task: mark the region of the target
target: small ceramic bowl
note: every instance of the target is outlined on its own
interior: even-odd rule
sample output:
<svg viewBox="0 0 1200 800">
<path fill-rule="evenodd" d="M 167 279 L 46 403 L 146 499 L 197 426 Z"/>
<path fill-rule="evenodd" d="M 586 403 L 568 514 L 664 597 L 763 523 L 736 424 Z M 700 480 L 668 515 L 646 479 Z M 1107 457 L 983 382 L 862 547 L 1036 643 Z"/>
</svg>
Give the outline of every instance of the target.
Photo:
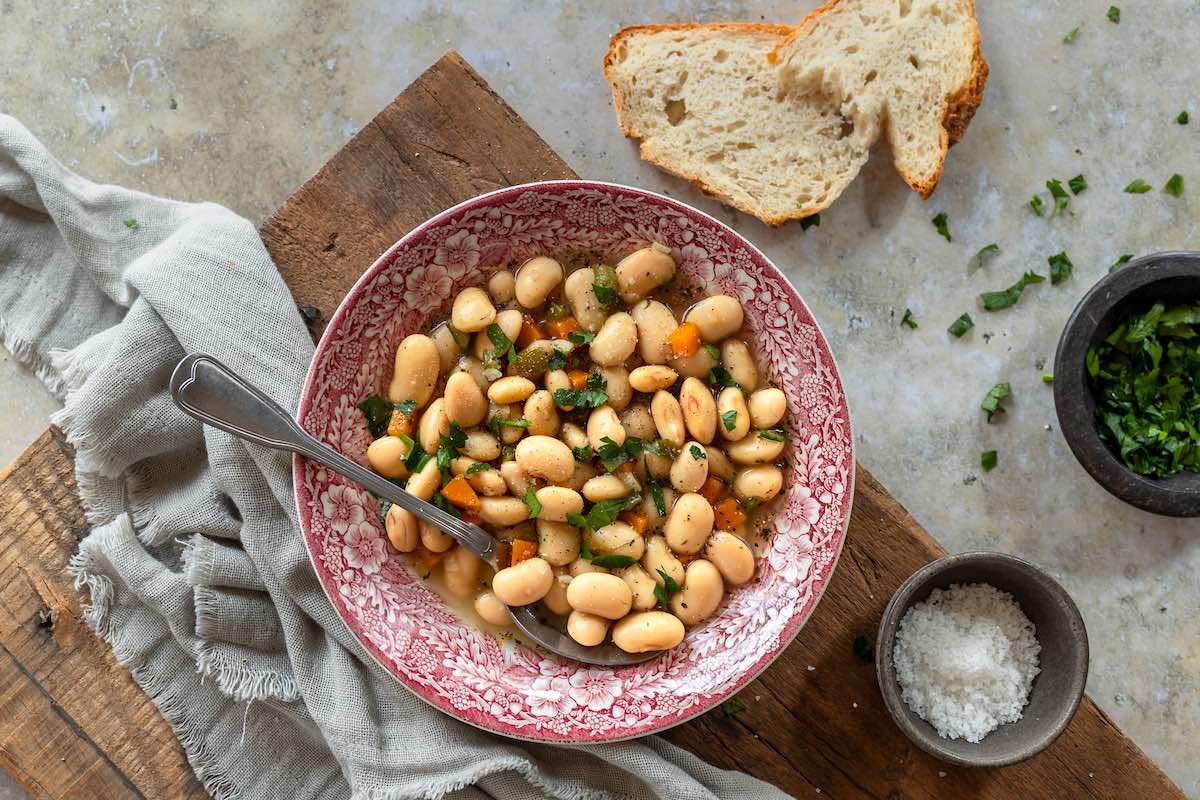
<svg viewBox="0 0 1200 800">
<path fill-rule="evenodd" d="M 1137 259 L 1099 281 L 1080 301 L 1066 324 L 1058 345 L 1054 368 L 1054 400 L 1060 428 L 1077 460 L 1098 483 L 1115 496 L 1139 508 L 1158 514 L 1181 517 L 1200 517 L 1200 473 L 1186 472 L 1164 479 L 1154 479 L 1132 472 L 1099 436 L 1095 426 L 1096 402 L 1086 368 L 1086 356 L 1090 347 L 1106 338 L 1127 314 L 1143 311 L 1158 300 L 1176 304 L 1200 299 L 1200 252 L 1165 252 Z"/>
<path fill-rule="evenodd" d="M 875 654 L 877 677 L 885 704 L 898 726 L 918 747 L 936 757 L 961 766 L 996 767 L 1024 761 L 1045 749 L 1061 734 L 1075 714 L 1082 697 L 1088 672 L 1089 648 L 1085 626 L 1078 609 L 1066 591 L 1044 571 L 1027 561 L 1002 553 L 974 552 L 944 557 L 921 568 L 900 586 L 884 611 L 877 638 Z M 968 583 L 986 583 L 1011 595 L 1035 627 L 1035 635 L 1040 645 L 1039 672 L 1032 684 L 1029 700 L 1017 722 L 1002 725 L 977 743 L 941 737 L 931 725 L 919 717 L 903 700 L 892 658 L 899 623 L 913 604 L 926 600 L 933 589 Z"/>
</svg>

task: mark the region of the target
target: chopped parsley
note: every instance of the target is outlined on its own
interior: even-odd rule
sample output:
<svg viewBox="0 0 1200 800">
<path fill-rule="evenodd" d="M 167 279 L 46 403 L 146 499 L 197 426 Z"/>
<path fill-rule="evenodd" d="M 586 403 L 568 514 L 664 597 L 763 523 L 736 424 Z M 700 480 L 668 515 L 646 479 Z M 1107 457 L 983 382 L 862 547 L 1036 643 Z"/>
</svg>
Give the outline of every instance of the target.
<svg viewBox="0 0 1200 800">
<path fill-rule="evenodd" d="M 734 697 L 726 701 L 721 704 L 721 709 L 726 717 L 731 717 L 746 710 L 746 706 L 738 698 Z"/>
<path fill-rule="evenodd" d="M 689 452 L 693 459 L 693 460 L 698 461 L 707 459 L 707 455 L 704 449 L 698 445 L 694 444 L 689 447 Z"/>
<path fill-rule="evenodd" d="M 967 331 L 974 327 L 974 323 L 968 313 L 965 312 L 948 327 L 948 332 L 957 338 L 961 338 Z"/>
<path fill-rule="evenodd" d="M 412 475 L 421 472 L 432 456 L 419 447 L 413 447 L 408 454 L 405 460 L 405 464 Z"/>
<path fill-rule="evenodd" d="M 1106 17 L 1110 22 L 1120 24 L 1121 14 L 1120 8 L 1114 5 L 1109 7 L 1106 13 Z"/>
<path fill-rule="evenodd" d="M 948 225 L 948 216 L 943 212 L 933 217 L 931 221 L 938 234 L 945 238 L 949 242 L 953 241 Z"/>
<path fill-rule="evenodd" d="M 560 350 L 551 348 L 553 349 L 548 362 L 548 370 L 551 371 L 561 370 L 565 368 L 567 361 L 567 355 Z"/>
<path fill-rule="evenodd" d="M 737 410 L 730 410 L 721 414 L 721 418 L 726 430 L 731 432 L 737 427 Z"/>
<path fill-rule="evenodd" d="M 492 323 L 487 326 L 486 331 L 488 338 L 492 343 L 494 347 L 495 356 L 497 359 L 502 358 L 506 355 L 509 363 L 514 362 L 517 358 L 517 354 L 513 343 L 504 332 L 499 325 Z"/>
<path fill-rule="evenodd" d="M 1075 27 L 1065 35 L 1062 40 L 1063 42 L 1068 44 L 1073 42 L 1079 33 L 1081 28 Z"/>
<path fill-rule="evenodd" d="M 727 388 L 731 387 L 741 390 L 745 393 L 745 391 L 738 382 L 734 380 L 727 368 L 719 364 L 712 367 L 709 378 L 709 384 L 715 386 L 719 386 Z"/>
<path fill-rule="evenodd" d="M 756 497 L 748 497 L 744 502 L 744 507 L 747 512 L 753 511 L 759 504 L 760 500 Z"/>
<path fill-rule="evenodd" d="M 820 225 L 820 214 L 818 213 L 800 219 L 800 223 L 802 231 L 807 231 L 809 228 Z"/>
<path fill-rule="evenodd" d="M 1001 406 L 1001 402 L 1011 394 L 1011 388 L 1009 383 L 1005 382 L 995 384 L 988 392 L 981 404 L 981 409 L 987 413 L 987 421 L 990 423 L 994 414 L 998 413 L 1002 413 L 1006 410 Z"/>
<path fill-rule="evenodd" d="M 587 331 L 573 331 L 567 334 L 567 339 L 573 344 L 579 346 L 591 344 L 594 339 L 594 334 Z"/>
<path fill-rule="evenodd" d="M 1043 373 L 1042 378 L 1042 382 L 1045 384 L 1052 384 L 1054 380 L 1053 374 L 1049 373 Z"/>
<path fill-rule="evenodd" d="M 136 232 L 136 231 L 140 230 L 140 224 L 137 219 L 131 217 L 129 218 L 125 218 L 123 221 L 124 226 Z"/>
<path fill-rule="evenodd" d="M 1048 258 L 1048 263 L 1050 267 L 1050 276 L 1052 285 L 1055 285 L 1071 277 L 1073 270 L 1073 265 L 1065 251 L 1063 251 Z"/>
<path fill-rule="evenodd" d="M 464 474 L 468 477 L 475 474 L 486 470 L 490 468 L 490 464 L 486 462 L 478 462 L 468 467 Z"/>
<path fill-rule="evenodd" d="M 669 603 L 669 597 L 682 591 L 682 587 L 666 572 L 661 567 L 656 570 L 658 575 L 663 581 L 661 585 L 656 581 L 654 592 L 655 597 L 665 606 Z"/>
<path fill-rule="evenodd" d="M 1056 179 L 1051 179 L 1046 182 L 1046 186 L 1055 202 L 1054 209 L 1051 216 L 1056 215 L 1066 209 L 1069 203 L 1070 196 L 1063 188 L 1060 181 Z"/>
<path fill-rule="evenodd" d="M 1175 197 L 1181 196 L 1183 192 L 1183 177 L 1177 173 L 1172 175 L 1163 188 L 1163 192 L 1167 193 Z"/>
<path fill-rule="evenodd" d="M 996 467 L 998 462 L 996 450 L 989 450 L 981 453 L 980 460 L 981 466 L 985 471 L 989 471 Z"/>
<path fill-rule="evenodd" d="M 918 328 L 918 324 L 913 315 L 911 309 L 907 308 L 905 310 L 900 324 L 914 330 Z"/>
<path fill-rule="evenodd" d="M 416 410 L 417 404 L 415 400 L 409 399 L 395 405 L 395 407 L 401 414 L 411 417 Z"/>
<path fill-rule="evenodd" d="M 1189 122 L 1189 112 L 1186 110 L 1182 110 L 1175 119 L 1176 123 L 1182 125 L 1187 125 Z"/>
<path fill-rule="evenodd" d="M 716 345 L 705 343 L 703 347 L 705 351 L 713 361 L 720 361 L 720 350 Z"/>
<path fill-rule="evenodd" d="M 1025 273 L 1016 283 L 1004 290 L 981 293 L 980 298 L 985 310 L 991 311 L 1011 307 L 1018 302 L 1026 286 L 1044 282 L 1045 278 L 1031 271 Z"/>
<path fill-rule="evenodd" d="M 590 445 L 585 445 L 578 448 L 572 448 L 572 453 L 574 460 L 583 463 L 587 463 L 591 461 L 593 456 L 593 452 Z"/>
<path fill-rule="evenodd" d="M 853 641 L 852 650 L 854 655 L 861 661 L 865 663 L 870 663 L 874 657 L 874 652 L 866 637 L 862 635 L 857 635 Z"/>
<path fill-rule="evenodd" d="M 661 485 L 657 481 L 650 472 L 647 465 L 647 482 L 656 511 L 659 517 L 666 517 L 666 511 L 665 500 Z"/>
<path fill-rule="evenodd" d="M 1042 198 L 1038 195 L 1034 195 L 1031 199 L 1029 204 L 1035 214 L 1042 217 L 1044 204 Z"/>
<path fill-rule="evenodd" d="M 1068 180 L 1068 185 L 1071 191 L 1075 195 L 1077 195 L 1088 188 L 1086 180 L 1082 174 L 1080 174 Z"/>
<path fill-rule="evenodd" d="M 363 415 L 368 429 L 373 439 L 378 439 L 385 435 L 390 422 L 393 408 L 392 404 L 385 400 L 379 394 L 371 394 L 356 406 Z"/>
<path fill-rule="evenodd" d="M 461 518 L 461 513 L 458 508 L 448 502 L 439 490 L 433 497 L 433 504 L 439 509 L 457 518 Z"/>
<path fill-rule="evenodd" d="M 786 433 L 781 430 L 763 430 L 758 433 L 759 438 L 777 442 L 782 442 L 786 441 Z"/>
<path fill-rule="evenodd" d="M 665 458 L 674 459 L 677 454 L 672 444 L 663 439 L 652 441 L 643 441 L 642 446 L 644 450 L 651 453 Z"/>
<path fill-rule="evenodd" d="M 996 242 L 985 246 L 977 252 L 972 262 L 974 268 L 981 268 L 986 257 L 999 252 L 1000 248 Z"/>
<path fill-rule="evenodd" d="M 572 513 L 567 515 L 567 521 L 570 525 L 583 529 L 597 530 L 612 523 L 622 511 L 632 507 L 641 501 L 641 497 L 637 495 L 632 495 L 628 497 L 603 500 L 596 503 L 589 510 L 587 514 Z"/>
<path fill-rule="evenodd" d="M 1108 272 L 1113 272 L 1120 268 L 1130 261 L 1134 256 L 1131 254 L 1122 254 L 1110 267 Z"/>
<path fill-rule="evenodd" d="M 529 510 L 529 519 L 536 519 L 540 515 L 542 508 L 542 504 L 538 499 L 533 486 L 528 486 L 523 499 L 525 504 Z"/>
<path fill-rule="evenodd" d="M 466 444 L 466 433 L 458 423 L 451 421 L 448 435 L 439 435 L 439 447 L 436 455 L 438 467 L 443 471 L 448 471 L 454 458 L 458 455 L 459 449 Z"/>
<path fill-rule="evenodd" d="M 1127 184 L 1123 191 L 1126 193 L 1137 194 L 1141 194 L 1150 191 L 1151 186 L 1142 179 L 1138 178 Z"/>
<path fill-rule="evenodd" d="M 592 373 L 588 376 L 585 389 L 559 389 L 554 391 L 554 401 L 559 407 L 596 408 L 606 403 L 608 399 L 606 379 L 599 373 Z"/>
<path fill-rule="evenodd" d="M 642 446 L 642 441 L 636 437 L 627 437 L 625 443 L 619 444 L 606 435 L 601 440 L 602 444 L 596 451 L 596 455 L 599 456 L 607 471 L 612 472 L 625 463 L 640 454 Z"/>
<path fill-rule="evenodd" d="M 594 556 L 590 560 L 594 566 L 605 568 L 622 568 L 630 566 L 638 562 L 632 556 L 620 554 L 603 554 Z"/>
<path fill-rule="evenodd" d="M 1088 350 L 1086 365 L 1097 401 L 1096 423 L 1100 436 L 1133 472 L 1161 479 L 1183 471 L 1200 472 L 1200 303 L 1167 307 L 1160 301 L 1143 313 L 1127 317 L 1102 343 Z"/>
<path fill-rule="evenodd" d="M 381 503 L 379 515 L 380 522 L 386 527 L 386 518 L 393 504 L 391 501 L 383 500 Z"/>
</svg>

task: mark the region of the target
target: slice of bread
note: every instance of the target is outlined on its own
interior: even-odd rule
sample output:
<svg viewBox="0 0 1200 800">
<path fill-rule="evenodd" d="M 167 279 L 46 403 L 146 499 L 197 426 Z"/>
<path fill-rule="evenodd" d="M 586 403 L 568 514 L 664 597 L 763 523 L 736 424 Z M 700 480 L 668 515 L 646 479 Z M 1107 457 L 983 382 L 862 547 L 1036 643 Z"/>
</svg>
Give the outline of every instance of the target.
<svg viewBox="0 0 1200 800">
<path fill-rule="evenodd" d="M 962 137 L 981 100 L 989 69 L 980 49 L 980 36 L 973 0 L 832 0 L 811 13 L 770 56 L 778 68 L 780 85 L 789 93 L 825 97 L 853 122 L 852 140 L 868 148 L 884 133 L 891 147 L 895 166 L 908 185 L 926 198 L 936 189 L 948 148 Z"/>
<path fill-rule="evenodd" d="M 791 27 L 759 24 L 686 24 L 637 26 L 620 31 L 611 42 L 603 64 L 624 135 L 639 139 L 642 158 L 694 183 L 698 188 L 775 226 L 820 212 L 831 204 L 858 173 L 869 150 L 849 134 L 854 125 L 838 111 L 837 105 L 818 93 L 781 94 L 776 73 L 767 64 L 768 53 L 784 44 Z"/>
</svg>

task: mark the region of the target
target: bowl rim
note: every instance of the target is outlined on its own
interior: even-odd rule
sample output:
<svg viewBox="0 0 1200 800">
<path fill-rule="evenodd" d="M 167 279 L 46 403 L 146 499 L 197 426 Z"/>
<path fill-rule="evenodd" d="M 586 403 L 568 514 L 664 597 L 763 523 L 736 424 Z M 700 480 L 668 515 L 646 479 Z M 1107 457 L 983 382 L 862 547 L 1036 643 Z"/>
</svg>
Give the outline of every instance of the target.
<svg viewBox="0 0 1200 800">
<path fill-rule="evenodd" d="M 1031 758 L 1049 747 L 1062 733 L 1074 718 L 1085 692 L 1090 663 L 1090 647 L 1085 623 L 1076 603 L 1064 587 L 1045 570 L 1028 560 L 1006 553 L 994 551 L 971 551 L 942 557 L 922 566 L 899 586 L 888 602 L 881 618 L 875 645 L 875 662 L 877 683 L 885 705 L 892 719 L 909 740 L 926 753 L 953 764 L 968 767 L 999 767 L 1014 764 Z M 917 593 L 926 588 L 926 583 L 952 568 L 984 562 L 1002 563 L 1031 575 L 1058 599 L 1069 619 L 1078 629 L 1075 664 L 1066 667 L 1075 671 L 1070 684 L 1073 696 L 1067 711 L 1042 739 L 1024 746 L 1014 754 L 991 758 L 966 758 L 942 746 L 940 735 L 932 737 L 914 725 L 907 716 L 909 709 L 902 697 L 894 665 L 893 650 L 900 621 L 911 606 L 924 598 L 916 598 Z"/>
<path fill-rule="evenodd" d="M 296 408 L 295 418 L 299 423 L 310 408 L 319 354 L 326 350 L 334 334 L 367 287 L 390 261 L 393 254 L 429 228 L 438 225 L 471 207 L 504 195 L 546 188 L 602 188 L 634 193 L 689 213 L 722 230 L 753 252 L 775 273 L 808 313 L 826 347 L 834 372 L 844 389 L 842 373 L 826 334 L 799 290 L 786 275 L 760 248 L 731 226 L 686 202 L 653 191 L 614 182 L 583 179 L 558 179 L 515 184 L 497 188 L 461 201 L 416 225 L 381 253 L 348 290 L 329 319 L 315 347 Z M 411 694 L 439 712 L 484 731 L 519 741 L 558 744 L 599 744 L 623 741 L 659 733 L 690 721 L 710 711 L 733 696 L 756 678 L 784 653 L 815 613 L 832 580 L 844 551 L 852 516 L 857 482 L 857 460 L 852 412 L 843 392 L 847 431 L 849 470 L 846 509 L 840 528 L 838 544 L 825 579 L 817 585 L 809 614 L 780 638 L 774 650 L 765 654 L 721 691 L 714 693 L 710 702 L 700 704 L 678 718 L 649 729 L 623 735 L 601 736 L 591 739 L 566 739 L 533 735 L 527 736 L 478 723 L 437 704 L 411 686 L 392 669 L 345 617 L 331 588 L 323 578 L 305 533 L 304 548 L 316 576 L 340 623 L 345 626 L 365 653 L 394 681 Z M 296 453 L 292 460 L 293 500 L 298 520 L 304 519 L 298 487 L 306 458 Z"/>
<path fill-rule="evenodd" d="M 1158 282 L 1184 277 L 1200 277 L 1200 251 L 1165 251 L 1141 257 L 1104 276 L 1081 298 L 1065 324 L 1055 353 L 1053 398 L 1059 426 L 1068 445 L 1079 464 L 1110 494 L 1140 509 L 1165 516 L 1182 517 L 1200 516 L 1200 473 L 1180 473 L 1167 479 L 1152 479 L 1134 472 L 1122 463 L 1098 434 L 1094 422 L 1095 401 L 1086 373 L 1086 354 L 1104 317 L 1127 300 L 1132 293 Z"/>
</svg>

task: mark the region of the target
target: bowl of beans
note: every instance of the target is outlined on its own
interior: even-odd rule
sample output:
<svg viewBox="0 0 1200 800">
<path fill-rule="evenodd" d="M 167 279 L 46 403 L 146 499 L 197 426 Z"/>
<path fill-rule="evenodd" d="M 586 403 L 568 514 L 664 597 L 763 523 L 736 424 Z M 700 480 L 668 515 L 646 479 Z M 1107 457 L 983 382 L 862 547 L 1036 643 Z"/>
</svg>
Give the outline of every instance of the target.
<svg viewBox="0 0 1200 800">
<path fill-rule="evenodd" d="M 628 187 L 585 181 L 557 181 L 502 189 L 454 207 L 417 228 L 385 253 L 361 278 L 330 320 L 310 368 L 297 417 L 306 430 L 420 498 L 481 527 L 499 541 L 501 557 L 494 569 L 440 531 L 301 456 L 294 463 L 298 514 L 315 571 L 337 612 L 373 658 L 416 695 L 459 719 L 508 736 L 550 742 L 602 742 L 642 735 L 676 725 L 725 701 L 779 655 L 811 614 L 832 574 L 845 536 L 853 493 L 853 441 L 844 393 L 829 346 L 801 298 L 763 254 L 727 226 L 677 201 Z M 508 608 L 527 606 L 582 646 L 609 643 L 628 652 L 658 654 L 636 665 L 602 669 L 555 657 L 524 641 L 511 627 Z"/>
</svg>

